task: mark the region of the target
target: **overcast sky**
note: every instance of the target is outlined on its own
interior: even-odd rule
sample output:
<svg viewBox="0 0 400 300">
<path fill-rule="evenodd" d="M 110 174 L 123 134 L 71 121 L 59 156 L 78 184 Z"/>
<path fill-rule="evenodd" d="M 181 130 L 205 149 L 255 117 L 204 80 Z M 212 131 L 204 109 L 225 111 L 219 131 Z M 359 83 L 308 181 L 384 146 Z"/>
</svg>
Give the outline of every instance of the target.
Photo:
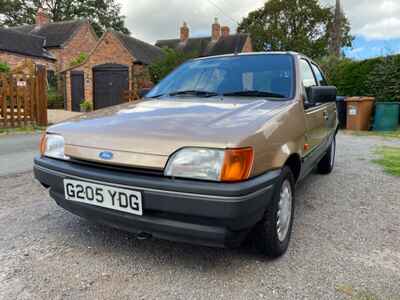
<svg viewBox="0 0 400 300">
<path fill-rule="evenodd" d="M 209 35 L 214 17 L 218 17 L 221 24 L 230 26 L 234 31 L 236 27 L 236 21 L 239 21 L 251 11 L 262 6 L 266 0 L 153 0 L 118 0 L 122 3 L 123 13 L 127 18 L 127 25 L 133 36 L 148 42 L 154 43 L 157 39 L 177 38 L 180 26 L 184 20 L 189 24 L 192 36 Z M 400 0 L 342 0 L 344 11 L 352 24 L 352 34 L 357 37 L 352 50 L 346 51 L 351 57 L 362 58 L 377 55 L 388 52 L 400 52 Z M 333 5 L 336 0 L 320 0 L 323 5 Z"/>
</svg>

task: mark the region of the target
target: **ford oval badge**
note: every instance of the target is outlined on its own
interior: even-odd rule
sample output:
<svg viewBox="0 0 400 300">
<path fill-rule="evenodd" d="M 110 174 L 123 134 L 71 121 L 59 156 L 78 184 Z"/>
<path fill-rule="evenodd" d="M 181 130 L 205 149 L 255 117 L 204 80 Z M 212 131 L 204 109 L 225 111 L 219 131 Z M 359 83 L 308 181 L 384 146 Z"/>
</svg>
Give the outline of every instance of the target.
<svg viewBox="0 0 400 300">
<path fill-rule="evenodd" d="M 113 157 L 113 153 L 108 151 L 104 151 L 100 153 L 99 156 L 101 159 L 106 160 L 111 160 Z"/>
</svg>

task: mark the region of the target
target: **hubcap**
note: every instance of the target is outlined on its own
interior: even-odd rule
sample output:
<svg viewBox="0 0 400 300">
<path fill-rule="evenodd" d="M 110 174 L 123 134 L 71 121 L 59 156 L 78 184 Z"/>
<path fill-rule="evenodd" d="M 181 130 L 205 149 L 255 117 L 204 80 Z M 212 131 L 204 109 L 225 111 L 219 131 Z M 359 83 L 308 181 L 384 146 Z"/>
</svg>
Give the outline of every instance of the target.
<svg viewBox="0 0 400 300">
<path fill-rule="evenodd" d="M 280 196 L 279 206 L 277 214 L 277 234 L 280 241 L 282 242 L 286 239 L 289 229 L 291 221 L 292 211 L 292 189 L 289 180 L 285 180 L 282 185 L 281 189 Z"/>
</svg>

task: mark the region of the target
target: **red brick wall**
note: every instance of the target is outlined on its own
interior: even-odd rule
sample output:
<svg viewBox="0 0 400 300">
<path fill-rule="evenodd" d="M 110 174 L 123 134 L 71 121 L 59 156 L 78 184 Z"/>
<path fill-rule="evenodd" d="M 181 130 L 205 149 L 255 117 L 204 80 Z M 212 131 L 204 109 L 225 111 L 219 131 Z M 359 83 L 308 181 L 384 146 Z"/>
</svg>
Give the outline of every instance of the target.
<svg viewBox="0 0 400 300">
<path fill-rule="evenodd" d="M 132 83 L 132 66 L 134 59 L 121 43 L 119 39 L 110 32 L 107 32 L 100 41 L 84 64 L 66 72 L 66 85 L 67 107 L 68 111 L 72 109 L 71 89 L 70 71 L 84 71 L 85 91 L 85 100 L 89 101 L 93 103 L 93 67 L 108 63 L 125 65 L 129 67 L 129 87 Z"/>
<path fill-rule="evenodd" d="M 0 51 L 0 62 L 5 62 L 10 65 L 11 69 L 13 69 L 24 62 L 27 59 L 32 59 L 35 64 L 44 65 L 46 66 L 48 70 L 55 70 L 56 66 L 54 61 L 47 60 L 38 58 L 21 55 L 7 52 Z"/>
<path fill-rule="evenodd" d="M 59 48 L 49 49 L 50 52 L 56 57 L 57 61 L 57 71 L 61 71 L 70 67 L 70 62 L 80 55 L 80 53 L 84 52 L 88 54 L 93 50 L 97 43 L 97 38 L 91 27 L 90 23 L 85 23 L 73 37 L 66 44 L 63 48 Z"/>
</svg>

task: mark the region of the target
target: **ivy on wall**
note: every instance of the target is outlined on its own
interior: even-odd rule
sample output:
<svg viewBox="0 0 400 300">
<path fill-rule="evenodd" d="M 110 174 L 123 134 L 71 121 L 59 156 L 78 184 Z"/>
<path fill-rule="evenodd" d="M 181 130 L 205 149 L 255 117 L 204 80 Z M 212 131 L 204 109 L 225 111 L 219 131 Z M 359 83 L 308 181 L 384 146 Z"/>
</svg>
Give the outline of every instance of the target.
<svg viewBox="0 0 400 300">
<path fill-rule="evenodd" d="M 88 54 L 84 52 L 81 52 L 78 56 L 71 60 L 70 65 L 69 63 L 70 67 L 72 67 L 77 66 L 84 62 L 88 57 Z"/>
<path fill-rule="evenodd" d="M 10 66 L 5 62 L 1 62 L 0 60 L 0 73 L 9 73 L 10 71 Z"/>
</svg>

